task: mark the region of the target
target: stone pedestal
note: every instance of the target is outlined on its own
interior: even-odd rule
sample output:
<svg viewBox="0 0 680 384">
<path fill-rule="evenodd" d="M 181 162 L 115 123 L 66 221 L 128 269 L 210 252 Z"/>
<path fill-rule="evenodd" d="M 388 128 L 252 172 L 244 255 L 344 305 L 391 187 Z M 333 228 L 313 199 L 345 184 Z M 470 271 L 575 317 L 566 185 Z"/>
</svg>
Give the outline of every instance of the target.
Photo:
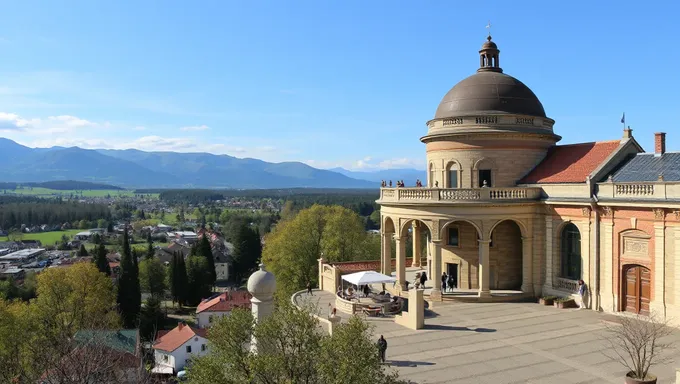
<svg viewBox="0 0 680 384">
<path fill-rule="evenodd" d="M 395 316 L 395 322 L 410 329 L 416 330 L 424 328 L 424 311 L 425 307 L 424 302 L 423 290 L 419 289 L 411 289 L 408 293 L 408 311 L 401 312 L 402 314 Z"/>
<path fill-rule="evenodd" d="M 330 335 L 332 335 L 334 331 L 334 330 L 341 322 L 341 317 L 337 315 L 333 316 L 332 316 L 328 319 L 330 323 L 329 332 Z"/>
</svg>

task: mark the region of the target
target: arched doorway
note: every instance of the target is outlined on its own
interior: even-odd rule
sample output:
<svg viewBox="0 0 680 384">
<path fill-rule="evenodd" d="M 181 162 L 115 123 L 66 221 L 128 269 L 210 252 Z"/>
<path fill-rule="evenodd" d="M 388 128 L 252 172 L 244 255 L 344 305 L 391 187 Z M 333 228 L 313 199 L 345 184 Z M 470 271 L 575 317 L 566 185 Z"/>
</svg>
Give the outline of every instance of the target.
<svg viewBox="0 0 680 384">
<path fill-rule="evenodd" d="M 441 235 L 441 266 L 438 270 L 438 278 L 441 279 L 442 272 L 447 274 L 447 290 L 449 287 L 448 276 L 452 277 L 453 287 L 459 289 L 479 289 L 479 239 L 481 235 L 479 229 L 473 223 L 463 220 L 455 220 L 448 223 L 442 228 Z"/>
<path fill-rule="evenodd" d="M 581 236 L 578 227 L 572 223 L 567 223 L 563 228 L 560 234 L 560 277 L 572 280 L 580 280 L 582 275 L 581 242 Z"/>
<path fill-rule="evenodd" d="M 640 265 L 629 265 L 624 267 L 623 280 L 623 293 L 622 297 L 623 305 L 623 311 L 644 315 L 649 315 L 649 308 L 651 297 L 651 273 L 649 269 Z"/>
<path fill-rule="evenodd" d="M 503 220 L 494 226 L 491 233 L 489 247 L 490 262 L 489 279 L 489 283 L 490 289 L 497 290 L 520 290 L 523 282 L 523 256 L 522 231 L 519 225 L 513 220 Z"/>
</svg>

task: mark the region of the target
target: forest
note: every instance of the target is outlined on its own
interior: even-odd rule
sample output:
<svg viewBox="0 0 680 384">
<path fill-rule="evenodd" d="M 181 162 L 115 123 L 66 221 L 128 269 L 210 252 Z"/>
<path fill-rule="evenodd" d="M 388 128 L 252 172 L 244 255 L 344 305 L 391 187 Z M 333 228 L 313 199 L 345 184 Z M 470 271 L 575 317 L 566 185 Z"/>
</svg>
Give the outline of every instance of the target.
<svg viewBox="0 0 680 384">
<path fill-rule="evenodd" d="M 101 219 L 109 220 L 111 217 L 111 212 L 108 206 L 104 204 L 87 204 L 72 202 L 62 201 L 58 199 L 43 199 L 22 197 L 0 196 L 0 228 L 7 229 L 18 227 L 23 223 L 29 226 L 46 224 L 49 225 L 60 225 L 66 222 L 70 223 L 81 220 L 94 221 Z"/>
<path fill-rule="evenodd" d="M 22 183 L 12 182 L 0 182 L 0 189 L 14 190 L 20 187 L 27 188 L 43 188 L 57 190 L 123 190 L 123 188 L 106 184 L 86 182 L 84 181 L 60 180 L 58 181 L 36 182 L 26 182 Z"/>
</svg>

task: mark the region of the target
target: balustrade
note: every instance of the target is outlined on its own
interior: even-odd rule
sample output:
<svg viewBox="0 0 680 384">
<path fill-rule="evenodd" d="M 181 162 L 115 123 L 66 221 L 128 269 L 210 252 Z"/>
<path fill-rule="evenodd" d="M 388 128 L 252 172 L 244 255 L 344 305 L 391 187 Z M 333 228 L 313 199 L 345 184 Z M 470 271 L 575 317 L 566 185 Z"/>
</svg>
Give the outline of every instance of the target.
<svg viewBox="0 0 680 384">
<path fill-rule="evenodd" d="M 568 292 L 573 294 L 578 293 L 578 280 L 572 280 L 564 278 L 556 277 L 554 281 L 554 288 L 559 290 Z"/>
<path fill-rule="evenodd" d="M 528 187 L 530 188 L 475 188 L 471 189 L 455 188 L 381 188 L 381 201 L 389 202 L 392 201 L 421 201 L 425 202 L 434 201 L 473 201 L 506 200 L 535 200 L 539 198 L 541 193 L 540 188 Z"/>
<path fill-rule="evenodd" d="M 615 187 L 616 195 L 644 196 L 650 195 L 654 194 L 654 184 L 617 184 Z"/>
</svg>

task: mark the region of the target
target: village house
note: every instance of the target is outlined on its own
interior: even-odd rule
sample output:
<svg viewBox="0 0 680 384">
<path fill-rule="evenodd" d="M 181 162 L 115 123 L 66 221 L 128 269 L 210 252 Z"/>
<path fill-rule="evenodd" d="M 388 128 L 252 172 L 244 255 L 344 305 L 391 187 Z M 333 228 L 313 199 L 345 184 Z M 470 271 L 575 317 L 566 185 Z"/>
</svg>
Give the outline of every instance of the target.
<svg viewBox="0 0 680 384">
<path fill-rule="evenodd" d="M 184 369 L 189 360 L 194 357 L 198 357 L 206 354 L 208 350 L 208 345 L 206 336 L 207 330 L 194 328 L 183 323 L 179 323 L 177 327 L 167 332 L 159 331 L 156 340 L 153 345 L 155 365 L 152 372 L 159 374 L 175 374 Z"/>
<path fill-rule="evenodd" d="M 241 308 L 250 309 L 251 305 L 250 301 L 252 297 L 247 291 L 227 291 L 215 297 L 203 300 L 197 307 L 196 314 L 197 324 L 199 328 L 206 328 L 210 326 L 221 317 L 229 315 L 234 308 Z"/>
</svg>

